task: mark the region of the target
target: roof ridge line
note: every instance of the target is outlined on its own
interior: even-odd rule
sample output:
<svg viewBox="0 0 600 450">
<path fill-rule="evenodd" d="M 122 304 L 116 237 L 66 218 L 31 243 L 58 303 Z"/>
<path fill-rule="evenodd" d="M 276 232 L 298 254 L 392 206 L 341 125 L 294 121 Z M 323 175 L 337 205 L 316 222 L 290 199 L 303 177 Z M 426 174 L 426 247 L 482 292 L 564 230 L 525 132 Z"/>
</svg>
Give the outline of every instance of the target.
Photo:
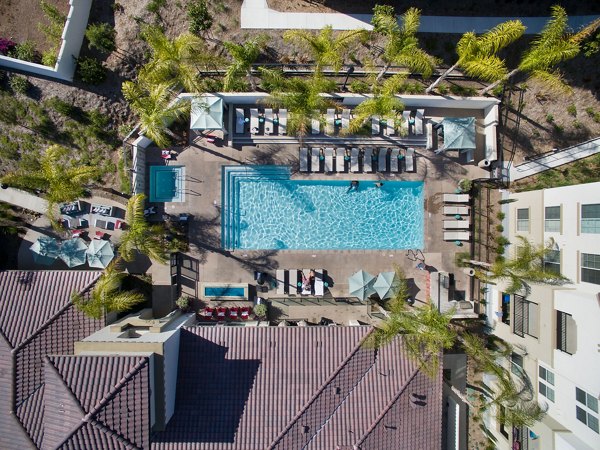
<svg viewBox="0 0 600 450">
<path fill-rule="evenodd" d="M 124 375 L 92 409 L 83 417 L 82 421 L 87 422 L 94 420 L 93 417 L 107 404 L 111 401 L 121 388 L 137 374 L 142 367 L 148 365 L 147 357 L 139 357 L 140 359 L 129 371 L 125 376 Z"/>
<path fill-rule="evenodd" d="M 93 426 L 99 429 L 105 435 L 113 436 L 118 433 L 116 433 L 101 422 L 92 418 L 88 423 Z M 126 447 L 131 450 L 140 450 L 140 448 L 120 433 L 118 435 L 118 440 Z"/>
<path fill-rule="evenodd" d="M 371 329 L 359 342 L 353 350 L 340 364 L 332 374 L 321 386 L 317 391 L 305 404 L 299 411 L 290 421 L 288 424 L 271 443 L 268 448 L 271 449 L 279 442 L 297 421 L 308 409 L 325 389 L 341 371 L 345 367 L 358 351 L 369 335 L 375 330 L 372 326 Z"/>
<path fill-rule="evenodd" d="M 69 297 L 69 301 L 47 320 L 36 329 L 31 335 L 24 339 L 22 343 L 12 349 L 11 353 L 16 353 L 33 340 L 40 332 L 46 328 L 53 322 L 70 307 L 74 305 Z M 100 277 L 99 274 L 95 279 L 83 288 L 77 292 L 81 294 L 89 290 L 96 283 Z"/>
</svg>

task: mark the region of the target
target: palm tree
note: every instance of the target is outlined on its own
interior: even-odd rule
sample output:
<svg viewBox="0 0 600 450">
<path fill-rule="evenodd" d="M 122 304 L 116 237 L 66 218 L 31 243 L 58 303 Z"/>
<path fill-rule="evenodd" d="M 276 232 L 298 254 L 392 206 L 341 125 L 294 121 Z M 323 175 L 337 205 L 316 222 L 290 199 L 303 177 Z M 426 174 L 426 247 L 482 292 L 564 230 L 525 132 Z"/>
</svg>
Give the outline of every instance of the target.
<svg viewBox="0 0 600 450">
<path fill-rule="evenodd" d="M 497 52 L 514 42 L 522 36 L 526 28 L 518 19 L 501 23 L 482 35 L 477 37 L 473 32 L 466 32 L 458 42 L 456 50 L 458 55 L 458 60 L 426 89 L 426 93 L 430 93 L 451 73 L 458 67 L 462 67 L 468 75 L 490 82 L 496 81 L 504 76 L 507 72 L 504 61 L 497 57 Z"/>
<path fill-rule="evenodd" d="M 485 282 L 495 282 L 499 280 L 508 280 L 508 286 L 503 290 L 507 293 L 512 294 L 524 290 L 527 294 L 531 290 L 529 283 L 538 283 L 554 285 L 563 285 L 571 282 L 568 278 L 559 273 L 544 268 L 544 259 L 553 249 L 554 242 L 552 240 L 546 245 L 535 246 L 522 236 L 517 236 L 519 243 L 516 249 L 515 255 L 510 259 L 498 260 L 491 264 L 475 261 L 469 261 L 478 268 L 475 269 L 475 276 Z"/>
<path fill-rule="evenodd" d="M 121 288 L 124 280 L 128 275 L 122 271 L 119 260 L 115 259 L 109 264 L 104 272 L 95 284 L 93 289 L 90 293 L 88 298 L 80 293 L 73 292 L 71 299 L 76 308 L 88 316 L 99 320 L 105 313 L 113 311 L 122 312 L 130 310 L 135 305 L 145 301 L 145 297 L 142 293 L 130 291 L 122 291 Z"/>
<path fill-rule="evenodd" d="M 377 82 L 381 79 L 393 64 L 406 67 L 412 71 L 421 73 L 425 79 L 430 77 L 437 63 L 436 59 L 427 53 L 419 47 L 416 35 L 420 24 L 420 10 L 416 8 L 409 8 L 401 17 L 403 26 L 399 26 L 393 6 L 375 5 L 372 21 L 374 32 L 384 35 L 387 39 L 382 57 L 385 64 L 377 77 Z"/>
<path fill-rule="evenodd" d="M 187 101 L 180 101 L 174 98 L 172 90 L 173 84 L 165 82 L 157 84 L 147 84 L 141 80 L 137 82 L 125 81 L 122 86 L 123 93 L 131 108 L 139 117 L 141 123 L 142 131 L 145 134 L 159 146 L 168 146 L 172 137 L 177 140 L 177 136 L 169 129 L 169 125 L 174 121 L 182 117 L 190 111 L 190 103 Z"/>
<path fill-rule="evenodd" d="M 230 42 L 223 42 L 223 45 L 232 56 L 233 60 L 225 75 L 223 87 L 225 91 L 235 90 L 238 79 L 242 76 L 246 76 L 250 81 L 253 92 L 256 90 L 256 83 L 251 73 L 252 65 L 257 59 L 266 45 L 267 35 L 260 35 L 241 44 Z"/>
<path fill-rule="evenodd" d="M 537 79 L 551 89 L 566 92 L 570 90 L 569 86 L 564 82 L 560 73 L 553 68 L 565 60 L 574 58 L 580 51 L 580 38 L 593 31 L 587 26 L 580 34 L 572 35 L 568 30 L 568 17 L 564 8 L 555 4 L 551 9 L 551 17 L 537 38 L 532 43 L 530 48 L 524 54 L 519 65 L 500 79 L 482 90 L 480 94 L 485 94 L 492 90 L 502 82 L 506 82 L 519 72 L 524 72 L 531 78 Z"/>
<path fill-rule="evenodd" d="M 350 47 L 358 41 L 361 37 L 365 36 L 365 30 L 360 29 L 341 32 L 335 36 L 331 25 L 327 25 L 317 34 L 304 30 L 289 30 L 284 33 L 284 39 L 287 41 L 296 42 L 311 52 L 316 64 L 316 72 L 321 71 L 324 66 L 331 66 L 335 72 L 339 72 L 344 63 L 344 57 Z"/>
</svg>

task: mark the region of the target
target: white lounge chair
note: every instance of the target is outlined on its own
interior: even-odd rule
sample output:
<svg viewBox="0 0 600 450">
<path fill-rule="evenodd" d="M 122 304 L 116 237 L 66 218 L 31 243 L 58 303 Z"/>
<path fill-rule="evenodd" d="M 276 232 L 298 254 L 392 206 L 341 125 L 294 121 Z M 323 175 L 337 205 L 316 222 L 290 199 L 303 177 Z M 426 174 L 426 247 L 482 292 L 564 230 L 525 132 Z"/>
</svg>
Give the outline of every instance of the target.
<svg viewBox="0 0 600 450">
<path fill-rule="evenodd" d="M 372 135 L 379 135 L 380 133 L 380 127 L 379 120 L 379 116 L 372 116 L 371 120 L 372 122 Z"/>
<path fill-rule="evenodd" d="M 245 118 L 244 109 L 242 108 L 236 108 L 236 125 L 235 132 L 238 134 L 242 134 L 244 133 L 245 123 Z"/>
<path fill-rule="evenodd" d="M 407 131 L 408 134 L 410 134 L 412 130 L 411 131 L 410 118 L 410 111 L 403 111 L 402 116 L 403 121 L 403 125 Z"/>
<path fill-rule="evenodd" d="M 398 147 L 394 147 L 391 151 L 390 158 L 390 172 L 395 173 L 399 172 L 399 157 L 398 159 L 399 153 L 399 149 Z"/>
<path fill-rule="evenodd" d="M 469 201 L 469 194 L 449 194 L 447 193 L 443 195 L 443 202 L 448 203 L 468 203 Z"/>
<path fill-rule="evenodd" d="M 341 173 L 345 172 L 345 157 L 346 153 L 345 148 L 339 147 L 337 148 L 336 149 L 336 171 Z"/>
<path fill-rule="evenodd" d="M 368 173 L 372 172 L 372 161 L 373 149 L 369 147 L 368 147 L 364 149 L 363 158 L 363 172 L 367 172 Z"/>
<path fill-rule="evenodd" d="M 278 269 L 276 272 L 277 292 L 278 295 L 285 295 L 286 287 L 286 277 L 287 273 L 286 271 L 282 269 Z"/>
<path fill-rule="evenodd" d="M 414 152 L 414 148 L 407 148 L 405 156 L 405 170 L 408 172 L 414 172 L 415 170 Z"/>
<path fill-rule="evenodd" d="M 359 172 L 360 168 L 359 167 L 359 149 L 357 148 L 352 148 L 351 151 L 351 172 Z"/>
<path fill-rule="evenodd" d="M 305 285 L 304 280 L 309 278 L 310 274 L 310 269 L 303 269 L 302 272 L 302 282 L 303 280 L 302 286 L 302 290 L 301 294 L 304 295 L 310 295 L 313 293 L 312 292 L 310 284 L 306 284 Z"/>
<path fill-rule="evenodd" d="M 444 231 L 444 240 L 447 241 L 469 241 L 470 239 L 470 232 L 468 231 Z"/>
<path fill-rule="evenodd" d="M 335 131 L 334 121 L 335 119 L 335 109 L 327 109 L 326 126 L 326 134 L 329 135 L 333 135 Z"/>
<path fill-rule="evenodd" d="M 313 147 L 315 148 L 311 148 L 311 172 L 319 172 L 320 170 L 320 153 L 321 149 L 317 147 Z"/>
<path fill-rule="evenodd" d="M 324 273 L 323 269 L 317 269 L 316 271 L 315 269 L 314 291 L 314 295 L 317 296 L 323 296 L 324 294 Z"/>
<path fill-rule="evenodd" d="M 259 126 L 258 109 L 254 108 L 250 110 L 251 116 L 250 124 L 251 130 L 251 134 L 258 134 L 259 130 Z"/>
<path fill-rule="evenodd" d="M 468 218 L 465 219 L 467 220 L 444 220 L 443 223 L 443 228 L 446 229 L 468 229 L 470 226 L 470 222 Z"/>
<path fill-rule="evenodd" d="M 324 169 L 326 173 L 333 172 L 334 170 L 333 158 L 334 154 L 334 149 L 332 148 L 325 148 L 324 152 L 325 160 Z"/>
<path fill-rule="evenodd" d="M 387 124 L 386 131 L 386 135 L 390 136 L 394 136 L 396 134 L 395 125 L 395 118 L 393 117 L 388 117 L 386 120 Z"/>
<path fill-rule="evenodd" d="M 300 172 L 307 172 L 308 170 L 308 150 L 305 146 L 304 148 L 300 148 L 299 158 L 300 164 Z"/>
<path fill-rule="evenodd" d="M 298 289 L 297 283 L 302 280 L 299 274 L 298 270 L 294 269 L 292 270 L 288 270 L 287 273 L 286 283 L 287 287 L 287 295 L 297 295 Z"/>
<path fill-rule="evenodd" d="M 419 109 L 416 111 L 415 122 L 415 134 L 418 135 L 422 135 L 423 133 L 424 110 L 425 109 Z"/>
<path fill-rule="evenodd" d="M 286 135 L 287 131 L 287 110 L 285 109 L 280 109 L 278 115 L 278 129 L 279 135 Z"/>
<path fill-rule="evenodd" d="M 273 115 L 273 110 L 269 108 L 267 108 L 264 113 L 265 121 L 264 126 L 265 134 L 268 135 L 272 134 L 274 130 Z"/>
<path fill-rule="evenodd" d="M 378 160 L 378 172 L 386 172 L 387 170 L 387 161 L 388 149 L 386 148 L 381 148 L 379 149 Z"/>
<path fill-rule="evenodd" d="M 469 207 L 467 206 L 444 206 L 443 209 L 443 214 L 446 215 L 468 215 L 469 213 Z"/>
<path fill-rule="evenodd" d="M 350 109 L 343 109 L 342 114 L 342 129 L 347 129 L 349 128 L 350 118 Z"/>
<path fill-rule="evenodd" d="M 311 119 L 311 133 L 314 134 L 319 134 L 320 132 L 320 121 L 318 118 L 315 118 Z"/>
</svg>

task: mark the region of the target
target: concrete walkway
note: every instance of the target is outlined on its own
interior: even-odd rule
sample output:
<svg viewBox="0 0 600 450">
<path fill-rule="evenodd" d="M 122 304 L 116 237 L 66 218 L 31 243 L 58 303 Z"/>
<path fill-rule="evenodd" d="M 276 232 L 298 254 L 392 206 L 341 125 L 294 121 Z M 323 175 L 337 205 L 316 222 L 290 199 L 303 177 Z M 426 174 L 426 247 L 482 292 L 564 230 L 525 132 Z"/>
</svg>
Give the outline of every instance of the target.
<svg viewBox="0 0 600 450">
<path fill-rule="evenodd" d="M 241 9 L 241 18 L 240 25 L 242 29 L 320 29 L 327 25 L 331 25 L 335 30 L 372 29 L 370 23 L 372 15 L 368 14 L 316 13 L 283 13 L 269 8 L 266 0 L 244 0 Z M 424 33 L 451 33 L 462 34 L 468 31 L 483 33 L 502 22 L 513 19 L 519 19 L 527 28 L 524 34 L 539 34 L 549 17 L 471 17 L 449 16 L 422 16 L 419 32 Z M 599 17 L 590 15 L 591 16 L 569 16 L 569 25 L 576 30 Z"/>
<path fill-rule="evenodd" d="M 48 208 L 48 204 L 46 200 L 24 191 L 8 187 L 10 188 L 0 189 L 0 201 L 7 203 L 32 211 L 42 214 L 45 214 Z"/>
<path fill-rule="evenodd" d="M 534 175 L 547 170 L 555 168 L 574 161 L 588 157 L 595 154 L 600 153 L 600 137 L 580 144 L 547 154 L 533 160 L 528 161 L 520 165 L 511 167 L 510 172 L 510 180 L 514 181 Z"/>
</svg>

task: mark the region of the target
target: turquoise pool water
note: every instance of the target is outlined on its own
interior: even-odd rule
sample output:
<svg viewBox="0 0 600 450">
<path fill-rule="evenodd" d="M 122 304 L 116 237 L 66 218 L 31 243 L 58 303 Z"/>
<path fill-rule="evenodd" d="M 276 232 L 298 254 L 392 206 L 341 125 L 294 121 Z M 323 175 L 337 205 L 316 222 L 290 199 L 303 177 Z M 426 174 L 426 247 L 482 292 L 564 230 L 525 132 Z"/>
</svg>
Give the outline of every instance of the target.
<svg viewBox="0 0 600 450">
<path fill-rule="evenodd" d="M 245 297 L 245 289 L 242 287 L 220 287 L 204 287 L 204 295 L 208 297 Z"/>
<path fill-rule="evenodd" d="M 424 225 L 423 182 L 386 181 L 380 189 L 376 187 L 374 182 L 360 181 L 358 190 L 348 190 L 350 182 L 346 181 L 270 179 L 266 177 L 248 177 L 239 178 L 236 182 L 235 209 L 234 230 L 231 237 L 233 248 L 248 249 L 303 249 L 310 250 L 353 249 L 422 249 L 424 244 Z"/>
<path fill-rule="evenodd" d="M 150 166 L 150 175 L 149 202 L 183 202 L 185 198 L 183 183 L 185 178 L 185 166 Z"/>
</svg>

